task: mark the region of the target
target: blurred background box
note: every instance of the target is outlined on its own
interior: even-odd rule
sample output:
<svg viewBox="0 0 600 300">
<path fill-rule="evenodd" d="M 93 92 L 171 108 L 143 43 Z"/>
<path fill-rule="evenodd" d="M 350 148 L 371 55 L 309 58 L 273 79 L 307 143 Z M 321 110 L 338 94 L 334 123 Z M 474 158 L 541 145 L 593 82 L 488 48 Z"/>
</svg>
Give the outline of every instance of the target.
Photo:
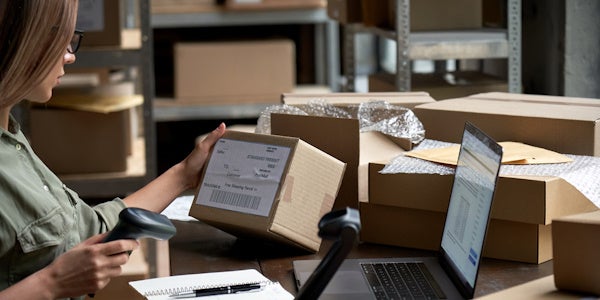
<svg viewBox="0 0 600 300">
<path fill-rule="evenodd" d="M 494 76 L 472 71 L 460 71 L 458 72 L 446 73 L 442 74 L 436 73 L 414 73 L 411 78 L 412 91 L 423 91 L 428 93 L 436 100 L 464 97 L 479 93 L 488 92 L 508 92 L 508 84 L 506 80 Z M 388 73 L 381 72 L 370 75 L 368 79 L 369 92 L 387 92 L 398 91 L 395 84 L 396 76 Z"/>
<path fill-rule="evenodd" d="M 296 9 L 317 8 L 321 8 L 326 6 L 326 0 L 224 0 L 224 5 L 226 9 L 233 10 L 258 10 L 281 9 Z"/>
<path fill-rule="evenodd" d="M 188 13 L 207 12 L 211 12 L 219 9 L 220 5 L 218 5 L 216 0 L 150 0 L 151 10 L 152 14 L 171 13 Z"/>
<path fill-rule="evenodd" d="M 279 103 L 281 94 L 291 92 L 295 85 L 295 51 L 294 44 L 291 40 L 284 39 L 260 40 L 186 43 L 175 43 L 175 95 L 176 101 L 191 103 L 217 104 L 256 103 Z"/>
<path fill-rule="evenodd" d="M 439 0 L 419 0 L 417 1 L 410 1 L 409 7 L 410 15 L 410 31 L 460 30 L 465 29 L 474 29 L 482 27 L 482 0 L 455 0 L 451 1 Z M 363 18 L 364 25 L 391 29 L 395 28 L 396 16 L 396 0 L 362 0 Z"/>
<path fill-rule="evenodd" d="M 362 23 L 362 11 L 361 0 L 328 0 L 327 5 L 328 16 L 342 24 L 358 23 Z"/>
<path fill-rule="evenodd" d="M 77 23 L 76 28 L 85 31 L 82 46 L 120 46 L 122 42 L 122 12 L 121 5 L 119 0 L 83 0 L 79 2 Z"/>
<path fill-rule="evenodd" d="M 128 262 L 121 267 L 122 272 L 119 276 L 115 277 L 101 290 L 94 294 L 94 298 L 86 297 L 87 300 L 93 299 L 94 300 L 110 300 L 117 299 L 140 300 L 146 299 L 129 286 L 129 282 L 132 281 L 147 279 L 149 278 L 149 265 L 145 257 L 145 251 L 140 247 L 132 252 L 128 261 Z"/>
<path fill-rule="evenodd" d="M 102 172 L 121 172 L 127 170 L 127 158 L 131 154 L 132 144 L 135 135 L 132 128 L 133 109 L 142 103 L 142 97 L 138 95 L 132 96 L 110 97 L 97 97 L 72 95 L 59 98 L 59 100 L 54 99 L 50 103 L 57 101 L 47 107 L 34 106 L 30 111 L 31 122 L 31 142 L 34 150 L 50 169 L 59 174 L 97 173 Z M 80 101 L 70 101 L 73 99 L 80 99 Z"/>
</svg>

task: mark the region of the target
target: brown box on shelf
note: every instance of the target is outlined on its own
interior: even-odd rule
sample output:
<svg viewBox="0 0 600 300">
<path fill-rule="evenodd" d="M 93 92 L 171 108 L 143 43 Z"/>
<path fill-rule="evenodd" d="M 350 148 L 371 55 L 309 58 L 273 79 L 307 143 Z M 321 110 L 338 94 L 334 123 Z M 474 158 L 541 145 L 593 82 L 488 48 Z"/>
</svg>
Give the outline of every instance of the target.
<svg viewBox="0 0 600 300">
<path fill-rule="evenodd" d="M 555 284 L 558 289 L 589 293 L 600 295 L 600 287 L 597 282 L 600 282 L 600 256 L 598 250 L 600 246 L 600 211 L 596 211 L 557 218 L 553 220 L 553 232 L 552 232 L 554 256 L 553 264 L 554 270 L 554 278 Z"/>
<path fill-rule="evenodd" d="M 150 0 L 151 10 L 151 14 L 159 14 L 182 13 L 214 12 L 220 10 L 222 5 L 218 5 L 216 0 Z"/>
<path fill-rule="evenodd" d="M 547 176 L 501 176 L 498 181 L 492 212 L 488 238 L 484 252 L 487 257 L 536 263 L 540 263 L 552 259 L 551 228 L 552 218 L 583 212 L 596 211 L 598 208 L 580 192 L 562 178 Z M 363 224 L 363 231 L 369 233 L 364 237 L 369 241 L 418 248 L 431 249 L 438 246 L 450 195 L 453 176 L 434 174 L 384 174 L 378 173 L 386 164 L 373 162 L 369 166 L 369 205 L 365 206 L 376 213 L 368 219 L 371 223 Z M 399 240 L 394 234 L 409 235 L 400 226 L 399 233 L 384 233 L 374 235 L 377 230 L 381 231 L 381 222 L 390 222 L 382 219 L 398 220 L 400 216 L 391 217 L 382 215 L 386 209 L 390 215 L 394 212 L 410 220 L 411 224 L 407 229 L 429 230 L 432 234 L 421 234 L 414 237 L 409 236 Z"/>
<path fill-rule="evenodd" d="M 180 43 L 175 45 L 175 95 L 176 101 L 191 103 L 214 104 L 271 103 L 279 103 L 281 94 L 291 92 L 295 85 L 295 53 L 293 41 L 285 39 L 274 40 Z"/>
<path fill-rule="evenodd" d="M 56 98 L 49 102 L 49 107 L 33 107 L 30 113 L 31 139 L 32 147 L 49 168 L 58 174 L 96 173 L 125 171 L 127 167 L 127 159 L 132 150 L 132 110 L 143 102 L 142 97 L 138 95 L 117 97 L 94 97 L 89 95 L 84 97 L 75 96 Z"/>
<path fill-rule="evenodd" d="M 227 131 L 215 146 L 210 156 L 209 161 L 202 174 L 200 185 L 190 210 L 190 215 L 202 221 L 235 235 L 257 237 L 299 247 L 315 252 L 319 250 L 321 239 L 318 235 L 318 223 L 321 217 L 332 209 L 344 172 L 345 164 L 315 147 L 297 138 L 243 132 Z"/>
<path fill-rule="evenodd" d="M 409 7 L 410 17 L 410 31 L 460 30 L 481 28 L 482 24 L 482 0 L 460 0 L 450 1 L 428 0 L 421 0 L 417 1 L 410 1 Z M 365 25 L 391 29 L 395 29 L 396 15 L 396 0 L 381 0 L 377 1 L 367 0 L 362 0 L 363 16 L 363 21 Z"/>
<path fill-rule="evenodd" d="M 458 143 L 465 121 L 470 121 L 483 130 L 496 140 L 503 141 L 516 141 L 566 154 L 587 155 L 600 156 L 600 102 L 596 99 L 551 96 L 516 94 L 495 92 L 478 94 L 463 98 L 450 99 L 416 106 L 414 111 L 425 127 L 429 139 Z"/>
<path fill-rule="evenodd" d="M 411 89 L 415 91 L 423 91 L 429 93 L 435 100 L 442 100 L 452 98 L 466 97 L 474 94 L 488 92 L 508 92 L 508 84 L 507 80 L 493 76 L 476 72 L 454 72 L 456 73 L 438 74 L 413 74 L 411 77 Z M 371 74 L 368 79 L 369 91 L 374 92 L 389 92 L 398 90 L 395 84 L 395 75 L 386 73 Z"/>
<path fill-rule="evenodd" d="M 97 1 L 80 1 L 78 9 L 77 28 L 85 31 L 82 47 L 93 46 L 120 46 L 122 43 L 122 35 L 121 8 L 119 0 L 101 0 Z"/>
<path fill-rule="evenodd" d="M 250 1 L 228 0 L 224 0 L 224 7 L 229 10 L 262 10 L 295 9 L 322 8 L 326 6 L 326 0 L 266 0 Z"/>
<path fill-rule="evenodd" d="M 271 133 L 281 135 L 297 137 L 302 139 L 346 163 L 347 167 L 339 194 L 335 204 L 335 208 L 353 207 L 357 209 L 359 200 L 368 198 L 367 177 L 367 167 L 369 161 L 391 159 L 403 151 L 412 147 L 410 141 L 386 136 L 378 132 L 360 132 L 358 119 L 344 119 L 332 117 L 290 115 L 272 113 L 271 118 Z M 283 96 L 283 103 L 294 105 L 299 105 L 317 97 L 341 106 L 370 101 L 373 94 L 357 94 L 333 93 L 320 95 L 288 94 Z M 435 101 L 425 93 L 384 93 L 388 102 L 402 106 L 412 106 L 418 103 L 424 103 Z"/>
<path fill-rule="evenodd" d="M 440 212 L 360 202 L 361 224 L 361 241 L 388 245 L 430 250 L 439 250 L 445 218 L 445 212 Z M 542 263 L 552 259 L 551 225 L 534 224 L 491 219 L 483 251 L 483 257 L 531 263 Z"/>
<path fill-rule="evenodd" d="M 329 18 L 336 20 L 341 24 L 362 23 L 362 7 L 361 0 L 327 0 L 327 10 Z"/>
</svg>

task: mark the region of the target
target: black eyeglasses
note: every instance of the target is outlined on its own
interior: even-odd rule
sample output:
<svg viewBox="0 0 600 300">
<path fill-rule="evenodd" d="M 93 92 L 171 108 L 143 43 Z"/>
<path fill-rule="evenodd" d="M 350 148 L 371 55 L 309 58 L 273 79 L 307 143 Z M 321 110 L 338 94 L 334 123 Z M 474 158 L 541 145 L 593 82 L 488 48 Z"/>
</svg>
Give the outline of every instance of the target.
<svg viewBox="0 0 600 300">
<path fill-rule="evenodd" d="M 83 35 L 84 32 L 80 30 L 75 30 L 75 31 L 69 45 L 67 47 L 67 52 L 73 54 L 75 54 L 78 50 L 80 46 Z"/>
</svg>

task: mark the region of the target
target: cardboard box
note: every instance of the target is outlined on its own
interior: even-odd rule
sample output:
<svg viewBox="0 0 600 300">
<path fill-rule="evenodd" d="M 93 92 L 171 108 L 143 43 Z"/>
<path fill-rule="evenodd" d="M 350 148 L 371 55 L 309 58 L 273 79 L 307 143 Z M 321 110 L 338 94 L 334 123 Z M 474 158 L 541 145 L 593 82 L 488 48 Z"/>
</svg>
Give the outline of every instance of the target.
<svg viewBox="0 0 600 300">
<path fill-rule="evenodd" d="M 464 97 L 479 93 L 490 92 L 508 92 L 508 84 L 506 80 L 477 72 L 455 72 L 444 74 L 412 74 L 411 79 L 411 90 L 416 91 L 423 91 L 428 93 L 436 100 Z M 395 75 L 386 73 L 376 73 L 368 77 L 369 92 L 389 92 L 398 90 L 395 84 Z"/>
<path fill-rule="evenodd" d="M 598 208 L 582 194 L 564 179 L 550 176 L 501 176 L 498 180 L 491 216 L 491 221 L 484 251 L 486 257 L 534 263 L 539 263 L 552 259 L 551 228 L 552 218 L 584 212 L 596 211 Z M 373 162 L 369 166 L 369 205 L 361 205 L 361 216 L 363 208 L 371 211 L 371 216 L 365 219 L 370 223 L 362 223 L 366 241 L 433 250 L 438 248 L 453 181 L 453 175 L 425 174 L 380 174 L 379 172 L 386 164 Z M 393 227 L 394 230 L 381 231 L 388 222 L 397 222 L 400 218 L 411 225 Z M 414 230 L 420 233 L 411 235 L 407 231 Z"/>
<path fill-rule="evenodd" d="M 175 44 L 175 96 L 177 101 L 184 102 L 221 104 L 226 103 L 278 103 L 282 93 L 291 92 L 295 84 L 295 54 L 294 45 L 291 40 L 264 40 L 262 41 L 201 42 L 197 43 L 181 43 Z"/>
<path fill-rule="evenodd" d="M 361 202 L 360 209 L 362 227 L 360 236 L 361 241 L 389 245 L 438 251 L 439 249 L 446 213 L 425 210 L 383 205 Z M 545 225 L 516 222 L 495 219 L 491 219 L 486 237 L 483 252 L 484 257 L 539 264 L 552 259 L 551 225 Z"/>
<path fill-rule="evenodd" d="M 416 106 L 414 111 L 425 127 L 427 138 L 436 140 L 459 143 L 465 121 L 469 121 L 486 132 L 493 138 L 500 141 L 516 141 L 566 154 L 587 155 L 600 156 L 600 102 L 595 99 L 502 93 L 483 93 L 464 98 L 450 99 Z"/>
<path fill-rule="evenodd" d="M 500 176 L 498 180 L 491 217 L 497 219 L 544 225 L 550 224 L 554 218 L 578 213 L 594 211 L 598 209 L 592 202 L 573 186 L 562 178 L 551 176 Z M 385 163 L 371 162 L 369 166 L 369 202 L 374 204 L 403 207 L 441 212 L 446 212 L 449 200 L 454 175 L 424 174 L 408 174 L 404 173 L 392 174 L 380 174 L 379 171 L 384 167 Z"/>
<path fill-rule="evenodd" d="M 553 263 L 555 284 L 558 289 L 589 293 L 600 295 L 600 263 L 600 256 L 597 251 L 600 247 L 600 211 L 599 211 L 566 216 L 553 220 L 553 234 L 552 232 L 554 255 L 554 259 Z"/>
<path fill-rule="evenodd" d="M 271 114 L 271 134 L 298 137 L 317 147 L 347 164 L 346 172 L 334 208 L 340 208 L 347 207 L 358 208 L 359 199 L 367 200 L 368 196 L 367 173 L 368 162 L 376 160 L 389 160 L 412 146 L 410 142 L 386 136 L 378 132 L 359 132 L 359 121 L 355 119 L 345 119 L 330 117 L 304 116 L 281 114 Z M 313 95 L 300 94 L 294 95 L 284 95 L 283 102 L 295 105 L 299 105 L 313 99 L 322 99 L 340 105 L 355 104 L 372 100 L 373 95 L 379 100 L 379 94 L 356 94 L 350 97 L 344 93 L 331 93 L 333 94 Z M 384 93 L 387 101 L 394 104 L 407 107 L 413 106 L 417 103 L 423 103 L 435 101 L 425 93 Z"/>
<path fill-rule="evenodd" d="M 299 105 L 306 104 L 312 100 L 325 100 L 326 102 L 336 106 L 342 106 L 355 105 L 372 101 L 385 101 L 392 104 L 412 109 L 418 105 L 426 103 L 435 102 L 435 101 L 427 92 L 370 92 L 366 93 L 344 92 L 337 92 L 335 93 L 284 93 L 281 97 L 281 102 L 290 105 Z"/>
<path fill-rule="evenodd" d="M 297 9 L 318 8 L 322 8 L 326 6 L 326 0 L 250 0 L 252 1 L 244 0 L 224 0 L 224 7 L 228 10 L 264 10 L 277 9 Z"/>
<path fill-rule="evenodd" d="M 295 246 L 315 252 L 319 250 L 321 240 L 318 234 L 318 223 L 321 217 L 332 209 L 345 168 L 345 164 L 304 141 L 296 138 L 241 132 L 227 131 L 223 138 L 218 141 L 203 172 L 200 185 L 190 211 L 191 216 L 235 235 L 257 237 Z"/>
<path fill-rule="evenodd" d="M 327 0 L 327 10 L 328 16 L 332 19 L 337 21 L 341 24 L 362 23 L 362 5 L 361 0 Z"/>
<path fill-rule="evenodd" d="M 133 110 L 143 102 L 142 96 L 137 96 L 109 97 L 77 96 L 54 99 L 48 103 L 49 107 L 33 107 L 30 111 L 31 140 L 32 148 L 48 167 L 58 174 L 98 173 L 107 172 L 121 172 L 127 170 L 127 159 L 132 150 L 133 135 L 132 130 L 132 122 Z"/>
<path fill-rule="evenodd" d="M 80 29 L 85 31 L 82 43 L 82 47 L 93 46 L 120 46 L 122 43 L 122 17 L 120 2 L 119 0 L 96 0 L 94 1 L 80 1 L 78 8 L 78 15 L 76 28 Z"/>
<path fill-rule="evenodd" d="M 421 0 L 417 1 L 410 1 L 409 7 L 410 17 L 410 31 L 460 30 L 481 28 L 482 22 L 482 0 L 456 0 L 452 1 L 434 0 Z M 397 13 L 395 0 L 381 0 L 377 1 L 367 0 L 362 0 L 363 14 L 363 18 L 365 25 L 391 29 L 395 29 L 396 17 Z"/>
<path fill-rule="evenodd" d="M 150 0 L 151 10 L 151 14 L 159 14 L 182 13 L 188 13 L 211 12 L 216 12 L 221 9 L 221 5 L 217 5 L 217 0 Z"/>
<path fill-rule="evenodd" d="M 124 299 L 141 300 L 146 299 L 129 286 L 129 282 L 139 280 L 148 279 L 150 275 L 149 272 L 149 266 L 145 258 L 142 248 L 140 247 L 131 253 L 128 262 L 121 267 L 122 271 L 121 275 L 113 278 L 111 280 L 104 288 L 96 293 L 93 298 L 87 297 L 85 298 L 89 300 L 103 300 Z"/>
</svg>

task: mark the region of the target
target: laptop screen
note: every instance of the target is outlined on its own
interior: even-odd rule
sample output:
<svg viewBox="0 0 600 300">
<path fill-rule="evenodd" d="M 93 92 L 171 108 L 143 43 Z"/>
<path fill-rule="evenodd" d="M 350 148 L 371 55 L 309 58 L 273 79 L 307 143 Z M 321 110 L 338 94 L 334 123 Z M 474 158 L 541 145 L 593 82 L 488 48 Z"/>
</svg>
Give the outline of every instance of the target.
<svg viewBox="0 0 600 300">
<path fill-rule="evenodd" d="M 483 245 L 491 209 L 492 201 L 502 156 L 502 148 L 493 140 L 471 124 L 467 123 L 463 134 L 460 152 L 457 165 L 446 219 L 441 244 L 442 255 L 455 275 L 456 274 L 461 283 L 466 286 L 469 293 L 473 293 Z"/>
</svg>

